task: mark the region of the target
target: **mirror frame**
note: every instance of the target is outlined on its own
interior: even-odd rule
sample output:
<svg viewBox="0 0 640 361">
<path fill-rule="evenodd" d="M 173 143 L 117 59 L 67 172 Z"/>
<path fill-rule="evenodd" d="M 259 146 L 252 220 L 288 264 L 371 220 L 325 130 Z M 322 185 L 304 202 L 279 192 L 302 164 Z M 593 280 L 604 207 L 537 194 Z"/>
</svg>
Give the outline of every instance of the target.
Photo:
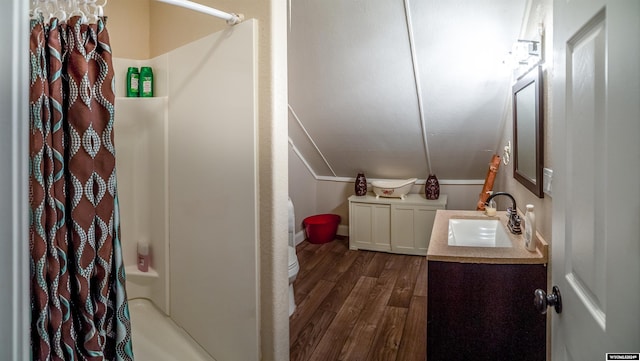
<svg viewBox="0 0 640 361">
<path fill-rule="evenodd" d="M 513 126 L 514 148 L 514 160 L 513 177 L 533 193 L 540 198 L 544 198 L 543 187 L 543 158 L 544 154 L 543 145 L 543 101 L 541 89 L 542 89 L 542 67 L 539 65 L 533 68 L 520 78 L 513 87 Z M 533 85 L 535 92 L 534 116 L 535 142 L 535 179 L 532 179 L 519 169 L 518 140 L 518 119 L 517 114 L 518 96 L 520 92 Z"/>
</svg>

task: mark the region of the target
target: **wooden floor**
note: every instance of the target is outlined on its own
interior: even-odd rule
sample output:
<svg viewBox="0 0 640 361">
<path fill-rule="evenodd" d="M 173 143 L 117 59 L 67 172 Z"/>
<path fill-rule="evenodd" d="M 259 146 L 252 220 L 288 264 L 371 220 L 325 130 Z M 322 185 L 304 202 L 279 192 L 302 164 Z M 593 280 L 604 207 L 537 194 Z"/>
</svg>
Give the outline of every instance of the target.
<svg viewBox="0 0 640 361">
<path fill-rule="evenodd" d="M 396 361 L 426 360 L 426 316 L 427 298 L 426 257 L 389 254 L 381 252 L 355 251 L 348 250 L 348 241 L 343 238 L 321 245 L 304 242 L 296 247 L 300 270 L 294 286 L 297 309 L 290 319 L 290 361 L 371 360 Z"/>
</svg>

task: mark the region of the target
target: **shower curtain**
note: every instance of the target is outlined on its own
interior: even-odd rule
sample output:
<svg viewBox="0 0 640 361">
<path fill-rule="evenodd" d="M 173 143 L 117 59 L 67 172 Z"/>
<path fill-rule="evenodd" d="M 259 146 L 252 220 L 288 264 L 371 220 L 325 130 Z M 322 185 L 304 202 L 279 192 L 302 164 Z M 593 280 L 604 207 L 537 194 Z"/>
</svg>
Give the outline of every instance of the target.
<svg viewBox="0 0 640 361">
<path fill-rule="evenodd" d="M 32 319 L 31 326 L 32 358 L 36 360 L 133 360 L 130 320 L 125 288 L 125 276 L 121 250 L 113 132 L 114 106 L 113 71 L 109 39 L 103 17 L 89 25 L 77 15 L 67 20 L 32 20 L 30 39 L 30 210 L 31 298 Z"/>
</svg>

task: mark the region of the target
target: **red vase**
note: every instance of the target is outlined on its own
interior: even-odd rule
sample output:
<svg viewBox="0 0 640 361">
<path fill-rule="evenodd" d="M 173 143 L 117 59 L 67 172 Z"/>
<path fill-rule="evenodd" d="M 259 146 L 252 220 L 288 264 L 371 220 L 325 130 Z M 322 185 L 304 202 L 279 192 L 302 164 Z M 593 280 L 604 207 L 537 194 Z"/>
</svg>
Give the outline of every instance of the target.
<svg viewBox="0 0 640 361">
<path fill-rule="evenodd" d="M 431 200 L 435 200 L 439 198 L 440 190 L 440 188 L 438 180 L 435 174 L 430 174 L 426 180 L 425 187 L 425 195 L 427 199 Z"/>
</svg>

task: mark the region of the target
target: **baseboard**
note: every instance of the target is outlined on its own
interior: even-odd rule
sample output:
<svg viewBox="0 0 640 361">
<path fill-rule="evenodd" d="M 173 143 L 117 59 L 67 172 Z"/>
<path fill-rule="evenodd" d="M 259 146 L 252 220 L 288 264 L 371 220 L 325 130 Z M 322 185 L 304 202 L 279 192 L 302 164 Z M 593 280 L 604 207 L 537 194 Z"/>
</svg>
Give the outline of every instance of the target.
<svg viewBox="0 0 640 361">
<path fill-rule="evenodd" d="M 349 226 L 347 225 L 341 225 L 343 224 L 339 225 L 337 232 L 338 235 L 348 237 L 349 235 Z"/>
<path fill-rule="evenodd" d="M 349 235 L 349 226 L 347 225 L 338 225 L 337 235 L 342 236 L 348 237 Z M 295 238 L 295 242 L 296 246 L 303 242 L 306 238 L 306 233 L 303 229 L 296 233 Z"/>
</svg>

